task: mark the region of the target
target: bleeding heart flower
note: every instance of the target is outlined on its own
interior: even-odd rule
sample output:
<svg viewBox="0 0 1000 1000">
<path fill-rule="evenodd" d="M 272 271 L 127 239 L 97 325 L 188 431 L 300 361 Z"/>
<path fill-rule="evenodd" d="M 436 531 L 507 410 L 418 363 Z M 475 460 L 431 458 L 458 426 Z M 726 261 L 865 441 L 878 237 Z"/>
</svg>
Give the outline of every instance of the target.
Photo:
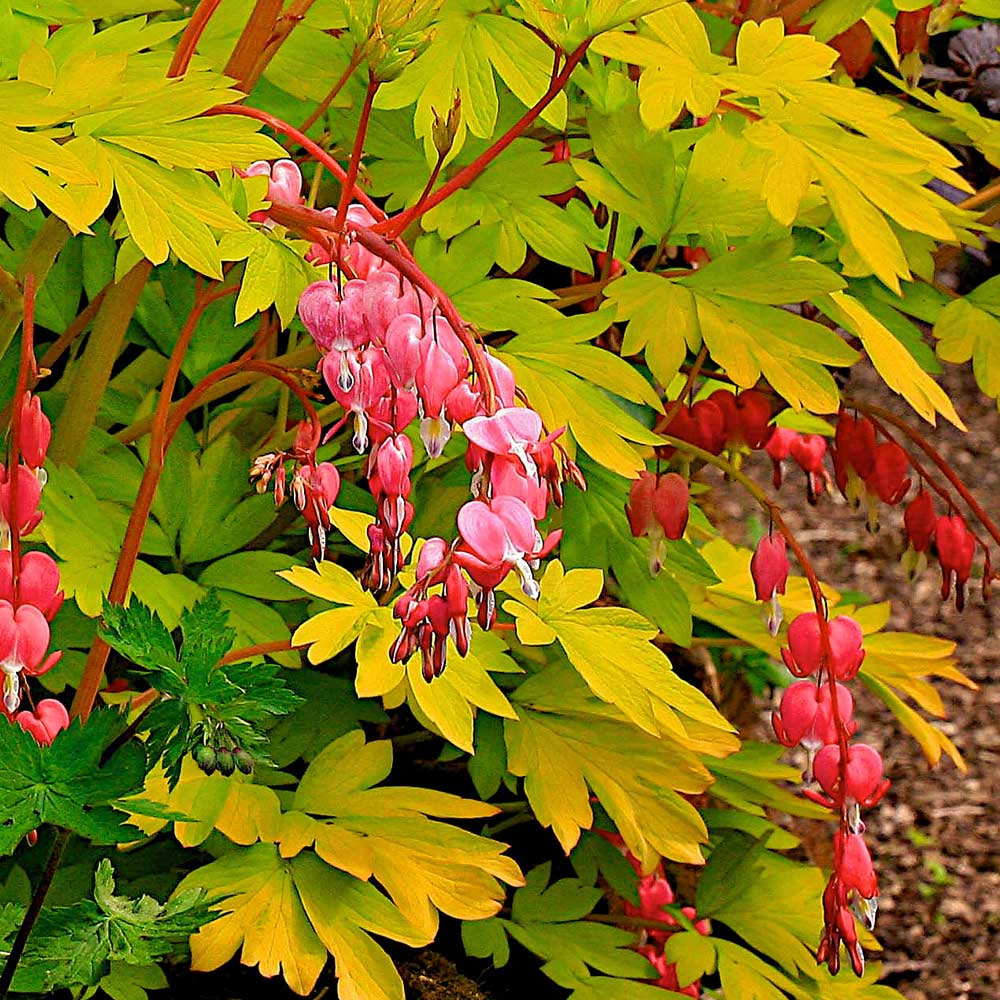
<svg viewBox="0 0 1000 1000">
<path fill-rule="evenodd" d="M 40 610 L 30 604 L 23 604 L 15 610 L 8 601 L 0 601 L 0 671 L 4 676 L 4 687 L 3 702 L 8 712 L 14 713 L 20 701 L 20 673 L 36 676 L 45 672 L 53 666 L 61 656 L 61 652 L 45 657 L 50 639 L 49 624 Z"/>
<path fill-rule="evenodd" d="M 43 412 L 40 397 L 26 392 L 21 410 L 19 432 L 19 451 L 21 459 L 31 470 L 39 470 L 44 464 L 47 450 L 51 440 L 52 431 L 50 422 Z"/>
<path fill-rule="evenodd" d="M 810 503 L 815 503 L 818 497 L 827 491 L 830 478 L 824 466 L 824 459 L 827 449 L 827 440 L 819 434 L 797 434 L 789 445 L 789 453 L 792 458 L 807 475 L 807 496 Z"/>
<path fill-rule="evenodd" d="M 31 734 L 40 745 L 49 746 L 59 732 L 67 728 L 70 722 L 69 715 L 62 703 L 54 699 L 42 699 L 34 712 L 26 710 L 17 713 L 14 720 L 22 729 Z"/>
<path fill-rule="evenodd" d="M 765 447 L 765 451 L 771 459 L 773 468 L 772 479 L 775 489 L 779 489 L 782 485 L 783 475 L 783 462 L 788 459 L 791 453 L 791 446 L 799 437 L 798 433 L 790 429 L 781 427 L 775 427 Z"/>
<path fill-rule="evenodd" d="M 724 415 L 718 404 L 713 399 L 703 399 L 690 406 L 682 405 L 668 423 L 660 423 L 656 428 L 658 432 L 680 439 L 715 455 L 719 455 L 725 446 L 726 438 L 726 428 Z M 669 459 L 676 450 L 673 446 L 659 446 L 657 453 L 662 459 Z"/>
<path fill-rule="evenodd" d="M 787 555 L 785 538 L 779 534 L 769 534 L 761 537 L 751 560 L 750 567 L 757 600 L 770 602 L 770 611 L 766 619 L 771 636 L 778 634 L 783 616 L 782 609 L 777 595 L 785 593 L 787 580 L 790 568 Z"/>
<path fill-rule="evenodd" d="M 869 899 L 878 896 L 878 886 L 871 856 L 864 839 L 862 835 L 838 830 L 834 836 L 835 871 L 845 889 L 857 891 L 864 898 Z"/>
<path fill-rule="evenodd" d="M 800 744 L 813 751 L 824 745 L 836 743 L 838 736 L 833 717 L 831 697 L 828 684 L 824 683 L 819 686 L 809 681 L 799 681 L 789 686 L 783 693 L 780 709 L 772 714 L 772 725 L 779 741 L 786 747 L 793 747 Z M 846 687 L 836 684 L 838 716 L 851 735 L 856 729 L 856 724 L 852 719 L 854 708 L 853 698 Z"/>
<path fill-rule="evenodd" d="M 291 159 L 280 159 L 272 164 L 267 161 L 255 161 L 243 172 L 243 176 L 267 176 L 268 180 L 267 200 L 273 203 L 298 204 L 303 200 L 301 196 L 302 178 L 299 168 Z M 269 220 L 267 210 L 259 210 L 250 214 L 249 219 L 256 222 L 263 222 L 269 229 L 275 224 Z"/>
<path fill-rule="evenodd" d="M 789 647 L 781 649 L 782 657 L 789 670 L 797 677 L 810 676 L 823 666 L 823 652 L 819 619 L 815 612 L 807 612 L 795 617 L 789 629 Z M 834 676 L 840 680 L 850 680 L 855 676 L 864 658 L 864 652 L 862 648 L 863 634 L 857 622 L 848 616 L 840 615 L 828 622 L 829 639 L 833 661 L 832 665 Z"/>
<path fill-rule="evenodd" d="M 16 495 L 18 534 L 22 536 L 30 534 L 43 518 L 39 509 L 42 487 L 40 479 L 25 465 L 18 465 L 15 477 L 10 477 L 6 468 L 0 463 L 0 549 L 8 548 L 12 531 L 11 521 L 14 485 L 16 481 Z"/>
<path fill-rule="evenodd" d="M 974 535 L 969 531 L 961 515 L 955 514 L 938 517 L 935 530 L 937 552 L 942 571 L 942 581 L 941 596 L 946 600 L 950 595 L 953 577 L 955 582 L 956 607 L 960 611 L 964 609 L 965 593 L 965 585 L 970 577 L 976 544 Z"/>
<path fill-rule="evenodd" d="M 30 551 L 22 555 L 18 583 L 18 603 L 34 605 L 50 622 L 63 604 L 64 595 L 60 590 L 60 576 L 58 566 L 51 557 L 41 551 Z M 14 604 L 12 571 L 12 557 L 10 551 L 0 551 L 0 599 Z"/>
<path fill-rule="evenodd" d="M 858 507 L 866 492 L 864 481 L 874 470 L 876 439 L 874 426 L 868 418 L 858 418 L 841 409 L 838 417 L 833 450 L 835 479 L 841 492 L 854 507 Z"/>
<path fill-rule="evenodd" d="M 840 771 L 841 753 L 839 745 L 831 744 L 823 747 L 813 760 L 813 776 L 833 802 L 839 806 L 845 801 L 871 807 L 880 800 L 889 786 L 889 782 L 883 780 L 884 764 L 878 752 L 866 744 L 856 744 L 848 747 L 846 771 L 846 783 L 842 788 Z"/>
</svg>

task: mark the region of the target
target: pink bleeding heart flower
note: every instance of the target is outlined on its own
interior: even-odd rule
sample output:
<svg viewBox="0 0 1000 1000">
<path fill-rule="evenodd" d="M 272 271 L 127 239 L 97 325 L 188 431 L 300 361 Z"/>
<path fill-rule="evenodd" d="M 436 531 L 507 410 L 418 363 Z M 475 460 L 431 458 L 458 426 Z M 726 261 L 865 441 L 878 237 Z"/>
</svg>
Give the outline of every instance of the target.
<svg viewBox="0 0 1000 1000">
<path fill-rule="evenodd" d="M 5 467 L 0 463 L 0 548 L 7 548 L 12 534 L 12 504 L 16 485 L 17 528 L 19 536 L 30 534 L 43 518 L 39 508 L 42 486 L 40 479 L 25 465 L 19 465 L 15 476 L 11 477 Z"/>
<path fill-rule="evenodd" d="M 789 686 L 783 693 L 780 709 L 772 714 L 772 723 L 777 739 L 786 747 L 802 746 L 813 751 L 824 745 L 836 743 L 838 736 L 833 716 L 829 685 L 825 683 L 818 687 L 810 681 L 799 681 Z M 838 715 L 850 735 L 856 730 L 856 724 L 853 720 L 854 702 L 849 690 L 841 684 L 836 685 Z"/>
<path fill-rule="evenodd" d="M 54 699 L 42 699 L 34 712 L 26 710 L 17 713 L 14 720 L 21 728 L 33 736 L 37 743 L 43 746 L 49 746 L 59 732 L 63 731 L 69 726 L 70 720 L 68 712 L 61 702 Z"/>
<path fill-rule="evenodd" d="M 30 551 L 22 555 L 18 583 L 18 603 L 34 605 L 50 622 L 63 604 L 64 595 L 60 589 L 60 573 L 57 565 L 51 557 L 41 551 Z M 12 554 L 8 551 L 0 551 L 0 599 L 14 604 L 12 569 Z"/>
<path fill-rule="evenodd" d="M 20 701 L 20 676 L 22 672 L 30 676 L 36 676 L 45 672 L 53 666 L 61 656 L 61 651 L 46 657 L 50 636 L 49 625 L 41 611 L 32 605 L 24 604 L 15 610 L 8 601 L 0 601 L 0 671 L 4 676 L 3 702 L 8 712 L 14 713 Z"/>
<path fill-rule="evenodd" d="M 322 363 L 322 373 L 331 392 L 340 404 L 355 415 L 355 433 L 352 443 L 358 453 L 362 453 L 368 448 L 368 430 L 369 412 L 381 398 L 389 392 L 390 382 L 385 354 L 381 348 L 371 346 L 346 355 L 350 374 L 350 389 L 344 390 L 339 382 L 340 364 L 333 353 L 327 354 Z"/>
<path fill-rule="evenodd" d="M 22 461 L 30 468 L 34 470 L 40 469 L 44 464 L 47 451 L 51 440 L 52 430 L 50 422 L 43 412 L 40 397 L 26 392 L 21 410 L 19 430 L 19 451 Z"/>
<path fill-rule="evenodd" d="M 243 172 L 245 176 L 268 176 L 268 189 L 266 197 L 268 201 L 295 205 L 301 203 L 302 177 L 297 164 L 288 159 L 281 159 L 272 164 L 267 161 L 255 161 Z M 249 217 L 251 221 L 262 222 L 270 228 L 275 224 L 269 220 L 266 209 L 252 212 Z"/>
<path fill-rule="evenodd" d="M 542 520 L 546 515 L 548 507 L 548 488 L 539 478 L 537 474 L 526 475 L 517 464 L 509 461 L 497 460 L 492 463 L 490 469 L 490 482 L 494 496 L 511 496 L 522 500 L 527 506 L 536 520 Z"/>
<path fill-rule="evenodd" d="M 339 493 L 341 478 L 337 467 L 328 461 L 311 466 L 302 466 L 297 469 L 293 477 L 291 491 L 293 502 L 302 514 L 307 526 L 307 533 L 315 558 L 322 560 L 326 554 L 328 534 L 332 525 L 329 510 L 334 504 Z"/>
<path fill-rule="evenodd" d="M 782 658 L 791 673 L 798 677 L 806 677 L 816 672 L 823 664 L 823 652 L 819 619 L 816 612 L 806 612 L 796 617 L 790 626 L 788 635 L 789 647 L 781 650 Z M 864 658 L 863 634 L 857 622 L 848 616 L 840 615 L 828 622 L 829 639 L 833 661 L 832 666 L 834 676 L 841 680 L 850 680 L 856 675 Z"/>
<path fill-rule="evenodd" d="M 516 383 L 513 373 L 504 362 L 487 352 L 486 357 L 487 364 L 491 372 L 496 390 L 498 402 L 503 407 L 511 407 L 515 405 L 516 391 Z"/>
<path fill-rule="evenodd" d="M 846 801 L 870 807 L 878 801 L 889 787 L 889 783 L 883 779 L 884 767 L 882 759 L 878 752 L 866 744 L 856 744 L 848 747 L 846 770 L 846 782 L 842 788 L 840 771 L 841 753 L 839 745 L 833 744 L 822 747 L 813 761 L 813 776 L 824 791 L 835 804 L 840 805 Z"/>
<path fill-rule="evenodd" d="M 783 616 L 781 605 L 778 599 L 778 594 L 784 594 L 790 569 L 784 536 L 778 534 L 769 534 L 761 537 L 751 559 L 750 567 L 757 600 L 769 602 L 770 610 L 766 618 L 769 631 L 772 636 L 777 635 Z"/>
<path fill-rule="evenodd" d="M 390 377 L 394 386 L 402 390 L 412 389 L 421 363 L 421 342 L 423 338 L 423 324 L 419 316 L 405 313 L 395 317 L 386 328 L 383 340 L 388 362 Z"/>
<path fill-rule="evenodd" d="M 537 475 L 537 469 L 531 454 L 541 437 L 543 429 L 541 418 L 534 410 L 521 407 L 510 407 L 502 409 L 490 416 L 475 416 L 463 426 L 463 432 L 470 441 L 487 452 L 502 457 L 511 457 L 520 463 L 525 475 Z"/>
<path fill-rule="evenodd" d="M 420 434 L 429 458 L 436 458 L 441 455 L 451 435 L 451 427 L 444 412 L 445 400 L 462 378 L 450 353 L 437 337 L 428 335 L 420 342 L 421 360 L 417 370 L 416 387 L 421 405 L 422 416 Z"/>
</svg>

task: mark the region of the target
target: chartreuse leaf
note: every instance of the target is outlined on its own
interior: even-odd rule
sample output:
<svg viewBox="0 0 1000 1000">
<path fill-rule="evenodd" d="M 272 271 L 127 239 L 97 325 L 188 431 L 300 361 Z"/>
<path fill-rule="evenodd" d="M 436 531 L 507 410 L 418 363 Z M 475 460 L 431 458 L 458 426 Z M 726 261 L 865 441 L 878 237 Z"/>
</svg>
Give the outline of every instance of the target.
<svg viewBox="0 0 1000 1000">
<path fill-rule="evenodd" d="M 972 359 L 974 373 L 979 386 L 985 394 L 995 399 L 1000 398 L 1000 279 L 992 278 L 977 287 L 965 297 L 952 300 L 942 311 L 932 331 L 937 339 L 937 356 L 948 363 L 961 364 Z"/>
<path fill-rule="evenodd" d="M 513 708 L 491 677 L 490 672 L 516 672 L 520 669 L 504 651 L 503 642 L 473 626 L 471 649 L 465 657 L 460 657 L 452 644 L 449 649 L 447 670 L 430 685 L 420 676 L 420 655 L 413 656 L 408 663 L 392 663 L 388 653 L 400 628 L 390 606 L 381 607 L 346 569 L 330 562 L 322 562 L 313 570 L 297 567 L 279 575 L 306 592 L 338 606 L 320 612 L 299 626 L 293 637 L 293 644 L 308 646 L 307 657 L 312 664 L 328 661 L 356 641 L 357 671 L 355 685 L 359 697 L 382 697 L 386 707 L 395 707 L 405 699 L 423 721 L 461 749 L 472 752 L 474 721 L 477 707 L 509 719 L 515 717 Z"/>
<path fill-rule="evenodd" d="M 191 937 L 192 969 L 209 972 L 225 964 L 239 950 L 242 964 L 258 967 L 267 978 L 281 972 L 290 988 L 301 995 L 310 993 L 326 963 L 328 952 L 333 955 L 341 996 L 369 1000 L 403 1000 L 403 987 L 392 961 L 370 936 L 370 932 L 414 946 L 426 944 L 431 939 L 415 930 L 375 887 L 326 865 L 313 852 L 304 852 L 289 860 L 282 859 L 274 843 L 260 843 L 231 852 L 185 877 L 176 892 L 198 887 L 229 898 L 215 907 L 223 916 Z"/>
<path fill-rule="evenodd" d="M 181 615 L 182 642 L 179 651 L 159 617 L 135 599 L 126 606 L 105 604 L 103 626 L 99 632 L 106 642 L 146 672 L 151 685 L 162 694 L 161 702 L 153 707 L 146 721 L 150 750 L 161 755 L 168 782 L 177 783 L 184 755 L 203 744 L 231 749 L 238 747 L 263 760 L 266 738 L 259 726 L 266 718 L 285 715 L 302 702 L 284 683 L 275 664 L 245 662 L 220 665 L 220 660 L 231 650 L 236 632 L 227 626 L 228 615 L 213 592 Z"/>
<path fill-rule="evenodd" d="M 577 569 L 565 573 L 559 561 L 551 561 L 541 582 L 541 597 L 537 603 L 527 598 L 505 601 L 503 608 L 515 617 L 518 640 L 527 645 L 548 645 L 557 640 L 569 661 L 597 697 L 615 706 L 634 724 L 652 735 L 667 734 L 684 740 L 685 730 L 678 713 L 718 731 L 723 739 L 734 730 L 700 691 L 676 677 L 666 656 L 652 642 L 659 632 L 646 618 L 628 608 L 614 607 L 585 608 L 599 598 L 605 586 L 602 571 Z"/>
<path fill-rule="evenodd" d="M 681 795 L 697 795 L 709 786 L 711 777 L 694 750 L 718 757 L 737 749 L 737 740 L 727 732 L 692 722 L 680 737 L 649 735 L 632 724 L 615 708 L 596 699 L 570 667 L 555 662 L 522 684 L 513 697 L 518 720 L 504 722 L 510 772 L 525 778 L 525 792 L 539 822 L 552 829 L 567 853 L 579 841 L 580 832 L 593 826 L 591 790 L 613 820 L 628 846 L 648 871 L 662 855 L 689 863 L 701 863 L 700 848 L 707 834 L 698 813 Z"/>
<path fill-rule="evenodd" d="M 508 847 L 428 817 L 483 818 L 499 811 L 488 804 L 426 789 L 402 787 L 372 788 L 375 783 L 387 777 L 392 765 L 392 748 L 389 740 L 365 744 L 364 734 L 356 730 L 334 741 L 310 764 L 296 790 L 291 809 L 283 814 L 277 843 L 282 857 L 292 858 L 311 846 L 324 861 L 361 879 L 376 878 L 411 925 L 430 940 L 437 932 L 438 910 L 463 919 L 478 920 L 497 913 L 506 894 L 500 882 L 518 886 L 523 881 L 515 862 L 501 855 Z"/>
<path fill-rule="evenodd" d="M 545 93 L 549 84 L 552 64 L 551 51 L 540 38 L 519 22 L 487 11 L 482 0 L 445 0 L 430 45 L 394 80 L 380 87 L 375 106 L 383 109 L 405 108 L 416 102 L 414 130 L 423 139 L 429 162 L 433 163 L 436 155 L 432 137 L 435 115 L 444 118 L 457 96 L 461 101 L 461 114 L 452 150 L 460 151 L 468 132 L 481 139 L 493 136 L 499 107 L 494 71 L 523 104 L 531 106 Z M 542 113 L 542 118 L 558 130 L 565 125 L 567 103 L 562 93 Z"/>
<path fill-rule="evenodd" d="M 721 95 L 721 87 L 716 75 L 729 64 L 725 58 L 712 53 L 707 34 L 692 6 L 679 2 L 643 18 L 643 33 L 631 34 L 615 31 L 602 34 L 591 44 L 595 52 L 643 67 L 639 82 L 640 113 L 647 128 L 657 130 L 667 128 L 685 107 L 693 116 L 708 116 L 715 110 Z"/>
<path fill-rule="evenodd" d="M 938 412 L 962 431 L 966 429 L 948 395 L 918 364 L 913 356 L 893 334 L 858 300 L 843 292 L 834 292 L 821 304 L 835 320 L 858 335 L 870 359 L 889 388 L 901 394 L 918 414 L 934 425 Z"/>
<path fill-rule="evenodd" d="M 19 992 L 54 992 L 62 988 L 94 986 L 112 971 L 112 963 L 143 967 L 185 945 L 189 936 L 218 918 L 209 907 L 204 889 L 195 889 L 179 892 L 164 905 L 147 895 L 135 900 L 115 895 L 114 871 L 109 860 L 102 858 L 95 875 L 94 899 L 68 906 L 43 909 L 16 973 L 13 988 Z"/>
<path fill-rule="evenodd" d="M 126 728 L 128 718 L 113 709 L 94 711 L 85 725 L 76 719 L 46 747 L 39 745 L 31 735 L 16 725 L 0 725 L 0 754 L 6 763 L 0 775 L 0 853 L 9 855 L 28 832 L 48 823 L 67 828 L 97 843 L 116 843 L 134 839 L 136 831 L 126 823 L 125 807 L 119 801 L 141 789 L 146 770 L 146 752 L 135 740 L 126 742 L 101 762 L 112 743 Z"/>
<path fill-rule="evenodd" d="M 622 351 L 629 355 L 645 348 L 646 360 L 662 385 L 671 383 L 688 349 L 697 350 L 703 340 L 715 361 L 741 386 L 753 386 L 761 375 L 797 409 L 803 407 L 815 412 L 835 412 L 839 405 L 839 392 L 825 365 L 851 365 L 858 356 L 832 331 L 775 306 L 811 299 L 845 287 L 842 279 L 815 261 L 794 256 L 791 238 L 765 243 L 751 241 L 685 277 L 669 281 L 652 274 L 634 272 L 608 286 L 607 295 L 617 306 L 617 319 L 629 321 Z"/>
</svg>

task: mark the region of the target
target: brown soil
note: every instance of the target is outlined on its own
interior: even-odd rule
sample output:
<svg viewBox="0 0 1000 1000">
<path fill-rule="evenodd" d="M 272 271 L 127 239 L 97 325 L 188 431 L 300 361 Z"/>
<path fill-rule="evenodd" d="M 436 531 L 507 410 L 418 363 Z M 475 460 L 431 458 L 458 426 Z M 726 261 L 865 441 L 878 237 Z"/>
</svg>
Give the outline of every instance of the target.
<svg viewBox="0 0 1000 1000">
<path fill-rule="evenodd" d="M 996 1000 L 1000 995 L 1000 651 L 996 642 L 995 606 L 983 605 L 976 579 L 964 613 L 941 601 L 936 563 L 911 588 L 897 560 L 903 551 L 900 511 L 883 508 L 882 529 L 876 536 L 866 533 L 863 514 L 852 511 L 839 497 L 823 499 L 815 509 L 797 499 L 795 490 L 804 489 L 800 473 L 791 471 L 782 490 L 791 523 L 825 581 L 844 590 L 858 590 L 894 606 L 889 627 L 955 639 L 959 666 L 981 687 L 977 693 L 947 682 L 939 685 L 948 717 L 938 725 L 957 744 L 969 767 L 963 775 L 947 758 L 931 771 L 917 745 L 882 704 L 863 690 L 857 691 L 860 735 L 883 753 L 893 786 L 885 801 L 867 817 L 870 841 L 880 874 L 881 895 L 878 933 L 884 947 L 884 980 L 912 1000 Z M 1000 520 L 1000 468 L 996 460 L 1000 421 L 995 405 L 978 391 L 970 369 L 950 369 L 941 380 L 970 430 L 964 435 L 948 425 L 922 427 L 994 519 Z M 889 393 L 872 372 L 861 369 L 853 373 L 849 392 L 911 418 L 904 403 Z M 739 525 L 745 518 L 745 499 L 734 494 L 721 501 Z"/>
</svg>

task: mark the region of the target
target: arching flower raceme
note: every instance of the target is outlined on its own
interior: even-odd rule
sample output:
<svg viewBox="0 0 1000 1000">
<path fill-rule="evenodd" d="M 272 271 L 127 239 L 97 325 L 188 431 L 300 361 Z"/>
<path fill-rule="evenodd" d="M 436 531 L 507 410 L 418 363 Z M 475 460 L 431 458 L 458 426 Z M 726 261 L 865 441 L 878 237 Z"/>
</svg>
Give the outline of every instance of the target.
<svg viewBox="0 0 1000 1000">
<path fill-rule="evenodd" d="M 796 617 L 790 625 L 788 635 L 789 647 L 781 649 L 782 658 L 791 673 L 798 677 L 807 677 L 823 667 L 823 649 L 818 615 L 814 612 L 807 612 Z M 865 655 L 862 647 L 863 633 L 855 620 L 845 615 L 839 615 L 828 623 L 829 639 L 833 661 L 831 666 L 835 677 L 840 680 L 850 680 L 857 674 Z"/>
<path fill-rule="evenodd" d="M 777 636 L 784 615 L 777 595 L 785 593 L 790 567 L 788 562 L 786 541 L 781 534 L 769 534 L 761 537 L 751 559 L 750 567 L 757 600 L 769 602 L 770 607 L 766 619 L 770 635 Z"/>
<path fill-rule="evenodd" d="M 960 514 L 942 515 L 937 520 L 935 530 L 937 552 L 942 572 L 941 597 L 947 601 L 954 579 L 956 607 L 960 611 L 964 609 L 965 586 L 970 577 L 976 544 L 975 539 Z"/>
</svg>

